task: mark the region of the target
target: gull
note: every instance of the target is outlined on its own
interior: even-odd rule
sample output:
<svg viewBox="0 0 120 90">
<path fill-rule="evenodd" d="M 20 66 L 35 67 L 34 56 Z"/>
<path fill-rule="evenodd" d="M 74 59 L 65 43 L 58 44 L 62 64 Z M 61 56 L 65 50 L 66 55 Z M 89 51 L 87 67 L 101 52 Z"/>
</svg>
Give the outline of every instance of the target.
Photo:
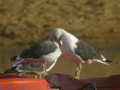
<svg viewBox="0 0 120 90">
<path fill-rule="evenodd" d="M 85 42 L 79 39 L 71 33 L 61 28 L 57 28 L 54 30 L 53 31 L 51 35 L 51 38 L 57 42 L 58 42 L 59 46 L 60 44 L 60 48 L 62 52 L 62 53 L 65 57 L 71 61 L 73 61 L 77 66 L 77 71 L 75 75 L 75 78 L 79 79 L 80 73 L 82 66 L 81 64 L 90 64 L 96 62 L 103 63 L 101 64 L 109 65 L 109 62 L 111 62 L 111 60 L 106 59 L 100 52 L 93 47 L 89 45 Z"/>
<path fill-rule="evenodd" d="M 11 68 L 12 69 L 9 69 L 5 71 L 6 73 L 9 72 L 16 71 L 14 72 L 25 73 L 33 72 L 39 75 L 44 73 L 45 75 L 46 73 L 46 72 L 50 71 L 55 65 L 58 59 L 61 55 L 61 51 L 59 47 L 58 43 L 56 43 L 56 41 L 49 39 L 40 43 L 36 43 L 31 46 L 30 47 L 23 50 L 19 55 L 12 57 L 12 63 L 14 60 L 14 63 Z"/>
</svg>

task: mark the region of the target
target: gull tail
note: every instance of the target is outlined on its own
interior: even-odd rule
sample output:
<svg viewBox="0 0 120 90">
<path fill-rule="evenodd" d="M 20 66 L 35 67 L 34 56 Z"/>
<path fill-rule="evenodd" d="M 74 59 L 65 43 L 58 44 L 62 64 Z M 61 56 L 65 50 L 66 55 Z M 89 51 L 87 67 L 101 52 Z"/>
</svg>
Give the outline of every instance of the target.
<svg viewBox="0 0 120 90">
<path fill-rule="evenodd" d="M 104 61 L 97 59 L 99 60 L 95 60 L 96 62 L 106 65 L 110 65 L 111 61 Z"/>
<path fill-rule="evenodd" d="M 112 61 L 112 60 L 105 58 L 102 54 L 101 56 L 102 60 L 105 62 L 111 63 Z"/>
<path fill-rule="evenodd" d="M 112 63 L 112 60 L 108 59 L 106 59 L 106 62 L 111 63 Z"/>
<path fill-rule="evenodd" d="M 110 65 L 111 62 L 112 64 L 112 60 L 108 59 L 106 59 L 102 54 L 101 56 L 101 60 L 97 59 L 99 60 L 95 60 L 98 62 L 106 65 Z"/>
</svg>

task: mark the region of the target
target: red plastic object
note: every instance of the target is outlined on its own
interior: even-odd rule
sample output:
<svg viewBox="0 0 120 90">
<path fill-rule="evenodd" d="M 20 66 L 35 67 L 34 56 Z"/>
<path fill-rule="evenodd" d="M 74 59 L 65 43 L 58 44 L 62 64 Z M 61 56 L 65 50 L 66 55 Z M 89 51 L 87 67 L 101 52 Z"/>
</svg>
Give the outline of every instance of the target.
<svg viewBox="0 0 120 90">
<path fill-rule="evenodd" d="M 9 79 L 9 74 L 7 78 L 7 75 L 5 75 L 4 74 L 3 79 L 1 75 L 3 74 L 0 74 L 1 78 L 0 79 L 0 90 L 51 90 L 46 80 L 35 79 L 29 78 L 22 78 L 13 76 L 13 78 L 11 74 Z"/>
</svg>

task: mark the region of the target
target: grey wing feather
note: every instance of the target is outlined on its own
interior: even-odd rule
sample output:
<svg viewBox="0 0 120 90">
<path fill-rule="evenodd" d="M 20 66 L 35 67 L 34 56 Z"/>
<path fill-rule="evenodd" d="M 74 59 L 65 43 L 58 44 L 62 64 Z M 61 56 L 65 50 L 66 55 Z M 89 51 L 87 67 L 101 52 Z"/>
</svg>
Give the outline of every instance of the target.
<svg viewBox="0 0 120 90">
<path fill-rule="evenodd" d="M 20 55 L 20 57 L 25 58 L 39 58 L 44 55 L 48 54 L 55 51 L 57 48 L 57 46 L 55 45 L 56 44 L 50 41 L 45 41 L 41 43 L 36 43 L 31 46 L 30 48 L 24 50 Z"/>
<path fill-rule="evenodd" d="M 101 55 L 99 51 L 96 49 L 90 46 L 86 43 L 82 41 L 79 41 L 76 43 L 77 47 L 76 49 L 75 47 L 75 53 L 80 56 L 83 60 L 94 59 L 101 59 Z"/>
</svg>

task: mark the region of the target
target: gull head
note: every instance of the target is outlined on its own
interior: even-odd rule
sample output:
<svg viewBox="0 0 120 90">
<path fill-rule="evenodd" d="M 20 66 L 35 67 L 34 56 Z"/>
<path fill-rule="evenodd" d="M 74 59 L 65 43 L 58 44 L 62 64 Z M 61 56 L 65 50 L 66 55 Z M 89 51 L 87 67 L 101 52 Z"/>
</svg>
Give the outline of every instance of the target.
<svg viewBox="0 0 120 90">
<path fill-rule="evenodd" d="M 60 28 L 56 28 L 52 33 L 51 38 L 50 36 L 51 39 L 56 41 L 60 46 L 62 45 L 62 41 L 61 41 L 63 34 L 65 31 L 64 29 Z"/>
</svg>

